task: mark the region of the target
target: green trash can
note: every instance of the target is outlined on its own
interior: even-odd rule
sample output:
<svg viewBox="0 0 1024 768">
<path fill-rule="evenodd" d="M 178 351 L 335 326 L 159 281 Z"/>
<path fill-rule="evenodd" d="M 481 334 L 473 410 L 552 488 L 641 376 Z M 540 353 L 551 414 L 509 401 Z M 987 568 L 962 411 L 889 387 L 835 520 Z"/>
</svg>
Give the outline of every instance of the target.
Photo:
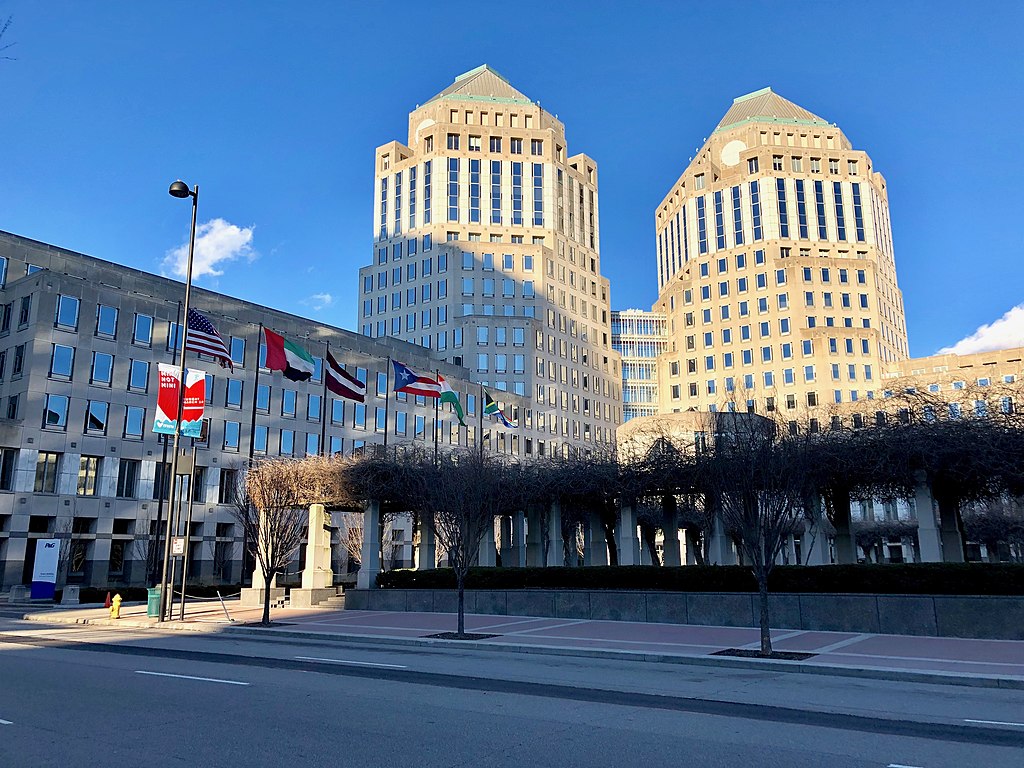
<svg viewBox="0 0 1024 768">
<path fill-rule="evenodd" d="M 160 614 L 161 588 L 159 586 L 147 589 L 148 596 L 147 607 L 147 617 L 154 618 L 158 618 Z"/>
</svg>

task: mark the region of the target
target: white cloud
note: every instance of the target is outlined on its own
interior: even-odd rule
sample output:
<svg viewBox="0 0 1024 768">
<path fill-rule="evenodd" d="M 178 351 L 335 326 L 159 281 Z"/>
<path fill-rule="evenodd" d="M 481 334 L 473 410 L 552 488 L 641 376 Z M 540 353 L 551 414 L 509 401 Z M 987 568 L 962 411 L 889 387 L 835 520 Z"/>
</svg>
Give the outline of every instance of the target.
<svg viewBox="0 0 1024 768">
<path fill-rule="evenodd" d="M 315 311 L 319 311 L 334 304 L 334 297 L 330 294 L 325 292 L 311 295 L 309 298 L 303 299 L 300 303 L 306 306 L 310 306 Z"/>
<path fill-rule="evenodd" d="M 198 279 L 207 275 L 216 277 L 223 274 L 223 265 L 234 260 L 243 259 L 250 262 L 257 258 L 252 246 L 254 227 L 239 227 L 220 218 L 216 218 L 198 226 L 196 232 L 195 251 L 193 261 L 193 279 Z M 163 270 L 183 279 L 187 276 L 188 241 L 180 246 L 167 252 L 162 263 Z"/>
<path fill-rule="evenodd" d="M 1024 303 L 1010 309 L 1001 317 L 990 324 L 980 326 L 974 333 L 962 339 L 951 346 L 939 350 L 939 354 L 953 353 L 961 355 L 1024 346 Z"/>
</svg>

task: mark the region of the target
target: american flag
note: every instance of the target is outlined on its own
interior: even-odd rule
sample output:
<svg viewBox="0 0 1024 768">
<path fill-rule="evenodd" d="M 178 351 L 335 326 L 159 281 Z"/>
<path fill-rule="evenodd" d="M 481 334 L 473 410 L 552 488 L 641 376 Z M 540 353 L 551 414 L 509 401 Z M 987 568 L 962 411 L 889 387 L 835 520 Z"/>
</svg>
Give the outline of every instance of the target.
<svg viewBox="0 0 1024 768">
<path fill-rule="evenodd" d="M 217 359 L 222 367 L 229 367 L 233 372 L 233 363 L 228 350 L 222 338 L 208 318 L 197 311 L 190 308 L 187 315 L 187 331 L 185 348 L 200 354 L 210 355 Z"/>
</svg>

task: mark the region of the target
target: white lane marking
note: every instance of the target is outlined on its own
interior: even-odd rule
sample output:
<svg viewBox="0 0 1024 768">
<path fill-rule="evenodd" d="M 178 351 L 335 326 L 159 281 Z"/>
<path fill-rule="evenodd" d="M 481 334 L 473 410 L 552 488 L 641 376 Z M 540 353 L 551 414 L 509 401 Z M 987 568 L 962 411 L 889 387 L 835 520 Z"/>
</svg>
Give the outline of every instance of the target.
<svg viewBox="0 0 1024 768">
<path fill-rule="evenodd" d="M 401 669 L 407 669 L 407 666 L 402 665 L 344 660 L 317 657 L 297 656 L 294 659 L 299 660 L 322 662 L 347 665 L 365 666 Z"/>
<path fill-rule="evenodd" d="M 184 679 L 207 682 L 209 682 L 245 686 L 249 686 L 251 683 L 245 682 L 186 675 L 137 670 L 134 673 L 146 675 Z"/>
<path fill-rule="evenodd" d="M 0 719 L 0 725 L 12 725 L 13 723 L 12 721 L 4 720 L 5 719 Z"/>
<path fill-rule="evenodd" d="M 886 768 L 921 768 L 918 766 L 913 766 L 901 764 L 889 764 Z"/>
<path fill-rule="evenodd" d="M 812 650 L 811 652 L 818 654 L 825 654 L 857 643 L 871 636 L 864 634 L 858 634 L 854 636 L 825 646 L 823 646 Z"/>
<path fill-rule="evenodd" d="M 965 719 L 964 722 L 983 724 L 987 724 L 1009 726 L 1024 727 L 1024 723 L 1016 722 L 1009 722 L 985 720 L 971 719 Z"/>
</svg>

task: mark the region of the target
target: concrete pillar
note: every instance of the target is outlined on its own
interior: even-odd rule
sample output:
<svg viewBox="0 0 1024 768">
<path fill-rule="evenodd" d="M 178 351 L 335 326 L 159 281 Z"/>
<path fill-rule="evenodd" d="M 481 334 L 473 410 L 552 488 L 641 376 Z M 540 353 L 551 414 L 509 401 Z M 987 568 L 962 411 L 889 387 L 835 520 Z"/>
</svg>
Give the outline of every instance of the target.
<svg viewBox="0 0 1024 768">
<path fill-rule="evenodd" d="M 564 566 L 564 557 L 562 537 L 561 512 L 560 503 L 556 501 L 551 504 L 548 519 L 548 537 L 547 566 Z"/>
<path fill-rule="evenodd" d="M 720 515 L 714 515 L 708 558 L 710 564 L 725 565 L 731 565 L 737 563 L 731 539 L 726 533 L 724 524 Z"/>
<path fill-rule="evenodd" d="M 837 504 L 834 511 L 835 517 L 835 559 L 838 564 L 852 564 L 858 561 L 856 542 L 852 529 L 851 516 L 849 508 L 844 508 L 842 504 Z"/>
<path fill-rule="evenodd" d="M 330 515 L 326 512 L 323 504 L 312 504 L 309 509 L 309 518 L 307 538 L 305 567 L 302 574 L 302 589 L 317 589 L 333 587 L 333 573 L 331 569 Z"/>
<path fill-rule="evenodd" d="M 918 539 L 921 562 L 941 562 L 943 558 L 943 549 L 939 530 L 936 524 L 936 516 L 933 501 L 925 472 L 920 472 L 915 475 L 915 496 L 914 501 L 915 513 L 918 523 Z"/>
<path fill-rule="evenodd" d="M 477 565 L 484 567 L 494 567 L 496 563 L 496 547 L 494 531 L 494 520 L 492 517 L 489 525 L 485 525 L 484 535 L 481 539 L 478 550 Z"/>
<path fill-rule="evenodd" d="M 420 537 L 418 548 L 418 557 L 417 570 L 431 570 L 436 568 L 436 543 L 434 531 L 429 522 L 421 512 L 419 517 Z"/>
<path fill-rule="evenodd" d="M 500 534 L 500 547 L 501 563 L 503 567 L 509 567 L 515 565 L 513 551 L 512 520 L 512 516 L 508 515 L 503 515 L 499 518 Z"/>
<path fill-rule="evenodd" d="M 367 503 L 363 517 L 363 539 L 361 557 L 361 566 L 357 576 L 357 588 L 362 589 L 376 588 L 376 578 L 380 571 L 380 522 L 381 522 L 379 501 L 372 500 Z"/>
<path fill-rule="evenodd" d="M 942 562 L 964 562 L 963 543 L 955 509 L 943 509 L 939 507 L 939 529 L 942 547 Z"/>
<path fill-rule="evenodd" d="M 639 539 L 640 544 L 639 553 L 639 564 L 647 566 L 653 565 L 647 542 L 643 539 L 642 534 Z"/>
<path fill-rule="evenodd" d="M 525 540 L 526 544 L 526 566 L 531 567 L 539 567 L 544 565 L 542 531 L 542 518 L 539 512 L 534 506 L 527 511 L 527 528 Z"/>
<path fill-rule="evenodd" d="M 678 524 L 678 510 L 673 496 L 670 503 L 663 505 L 663 515 L 662 526 L 664 539 L 663 546 L 663 566 L 681 566 L 681 554 Z"/>
<path fill-rule="evenodd" d="M 685 537 L 685 561 L 686 565 L 696 565 L 698 561 L 696 556 L 700 546 L 699 532 L 689 528 L 684 529 Z"/>
<path fill-rule="evenodd" d="M 588 566 L 608 566 L 608 548 L 600 518 L 597 514 L 591 514 L 585 530 L 586 536 L 584 558 L 584 564 Z"/>
<path fill-rule="evenodd" d="M 526 567 L 527 559 L 527 544 L 526 515 L 524 511 L 517 511 L 512 519 L 512 558 L 508 565 L 519 567 Z"/>
<path fill-rule="evenodd" d="M 636 565 L 639 559 L 636 521 L 634 509 L 629 505 L 621 506 L 619 526 L 616 531 L 616 536 L 618 547 L 619 565 Z"/>
</svg>

